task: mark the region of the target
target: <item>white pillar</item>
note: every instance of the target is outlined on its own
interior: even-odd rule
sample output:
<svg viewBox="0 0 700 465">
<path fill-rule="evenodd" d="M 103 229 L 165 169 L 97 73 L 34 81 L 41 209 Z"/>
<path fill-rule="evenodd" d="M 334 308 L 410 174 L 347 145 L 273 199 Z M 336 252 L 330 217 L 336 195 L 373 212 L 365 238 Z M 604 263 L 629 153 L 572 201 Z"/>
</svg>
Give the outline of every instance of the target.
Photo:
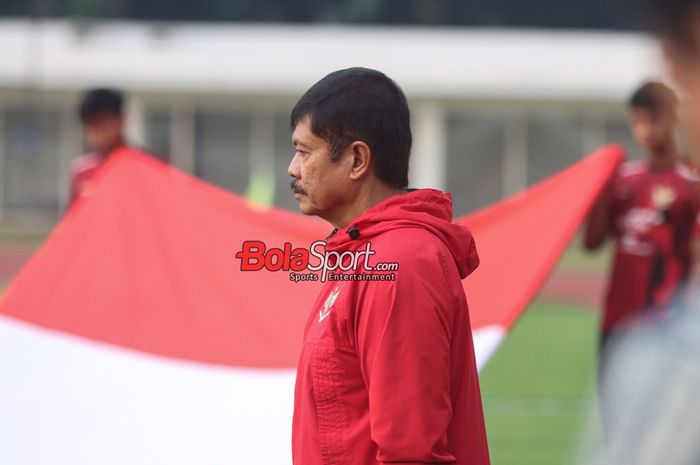
<svg viewBox="0 0 700 465">
<path fill-rule="evenodd" d="M 507 197 L 516 193 L 527 187 L 527 181 L 528 155 L 527 151 L 528 139 L 527 121 L 525 117 L 520 115 L 515 115 L 506 117 L 505 126 L 505 133 L 503 161 L 503 197 Z"/>
<path fill-rule="evenodd" d="M 413 115 L 413 148 L 409 173 L 410 187 L 423 188 L 429 187 L 442 190 L 446 190 L 447 154 L 445 113 L 441 105 L 436 102 L 427 102 L 414 107 Z"/>
<path fill-rule="evenodd" d="M 145 109 L 141 98 L 135 95 L 127 95 L 126 98 L 127 102 L 126 109 L 126 129 L 127 141 L 128 141 L 138 146 L 143 146 L 146 141 L 145 114 Z"/>
</svg>

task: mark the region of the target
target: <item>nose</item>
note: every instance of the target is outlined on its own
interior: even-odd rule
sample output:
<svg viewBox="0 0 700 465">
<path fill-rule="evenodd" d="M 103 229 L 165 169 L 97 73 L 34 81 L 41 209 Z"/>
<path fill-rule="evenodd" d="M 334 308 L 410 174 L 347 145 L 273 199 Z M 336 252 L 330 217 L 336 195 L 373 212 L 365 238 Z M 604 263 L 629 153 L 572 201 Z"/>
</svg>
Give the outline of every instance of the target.
<svg viewBox="0 0 700 465">
<path fill-rule="evenodd" d="M 288 167 L 288 175 L 295 178 L 300 178 L 299 159 L 298 155 L 296 154 L 295 154 L 290 163 Z"/>
</svg>

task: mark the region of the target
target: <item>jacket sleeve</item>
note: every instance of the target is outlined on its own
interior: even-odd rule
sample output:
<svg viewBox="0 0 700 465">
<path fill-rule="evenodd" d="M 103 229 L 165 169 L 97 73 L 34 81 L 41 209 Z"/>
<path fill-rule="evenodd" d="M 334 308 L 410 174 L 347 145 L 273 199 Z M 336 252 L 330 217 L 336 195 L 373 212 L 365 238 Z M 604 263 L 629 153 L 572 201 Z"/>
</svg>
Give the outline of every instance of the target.
<svg viewBox="0 0 700 465">
<path fill-rule="evenodd" d="M 369 392 L 369 407 L 371 438 L 378 446 L 377 460 L 383 464 L 436 464 L 455 463 L 456 459 L 448 450 L 447 431 L 452 413 L 450 381 L 450 339 L 452 314 L 455 310 L 455 298 L 443 268 L 444 264 L 435 253 L 428 259 L 403 260 L 396 274 L 396 282 L 367 282 L 358 305 L 355 340 L 362 373 Z"/>
</svg>

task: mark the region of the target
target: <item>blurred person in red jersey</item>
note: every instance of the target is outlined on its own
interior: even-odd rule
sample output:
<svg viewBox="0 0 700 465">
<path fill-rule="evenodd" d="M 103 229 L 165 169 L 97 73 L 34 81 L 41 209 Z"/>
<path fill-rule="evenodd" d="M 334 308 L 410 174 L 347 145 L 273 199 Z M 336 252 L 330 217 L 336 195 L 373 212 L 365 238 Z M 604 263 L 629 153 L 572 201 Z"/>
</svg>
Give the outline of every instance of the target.
<svg viewBox="0 0 700 465">
<path fill-rule="evenodd" d="M 83 126 L 84 140 L 91 151 L 80 156 L 73 161 L 70 174 L 70 192 L 69 201 L 71 205 L 78 197 L 89 194 L 93 176 L 114 150 L 126 144 L 125 132 L 124 99 L 123 95 L 120 91 L 112 89 L 98 88 L 86 92 L 81 100 L 78 113 Z"/>
<path fill-rule="evenodd" d="M 636 141 L 645 153 L 645 159 L 623 163 L 592 210 L 585 229 L 584 244 L 590 250 L 598 249 L 609 237 L 614 240 L 614 259 L 601 324 L 601 344 L 602 356 L 607 341 L 614 332 L 623 330 L 642 315 L 654 317 L 667 309 L 690 275 L 696 261 L 692 252 L 693 244 L 697 241 L 698 189 L 700 178 L 696 170 L 682 159 L 676 140 L 677 116 L 677 98 L 670 88 L 659 82 L 647 82 L 637 89 L 629 100 L 630 128 Z"/>
<path fill-rule="evenodd" d="M 618 333 L 607 343 L 604 372 L 600 385 L 605 440 L 602 464 L 667 465 L 697 465 L 700 461 L 700 405 L 697 401 L 697 394 L 700 390 L 700 284 L 697 266 L 688 272 L 685 290 L 679 292 L 663 314 L 643 311 L 627 329 Z M 642 4 L 648 25 L 660 40 L 668 69 L 680 96 L 679 128 L 689 149 L 689 159 L 685 166 L 693 171 L 698 164 L 700 151 L 700 0 L 645 0 L 634 4 L 638 9 Z M 689 263 L 698 255 L 698 241 L 694 240 L 685 252 Z"/>
<path fill-rule="evenodd" d="M 335 228 L 327 239 L 326 251 L 347 254 L 373 247 L 378 262 L 399 264 L 393 281 L 347 280 L 326 282 L 308 316 L 297 372 L 292 438 L 293 464 L 298 465 L 462 464 L 489 465 L 489 456 L 467 302 L 461 281 L 477 267 L 479 261 L 473 238 L 466 227 L 453 223 L 451 195 L 432 189 L 407 189 L 411 137 L 409 107 L 401 88 L 383 73 L 365 68 L 350 68 L 331 73 L 312 86 L 299 100 L 291 114 L 295 153 L 287 171 L 302 213 L 321 217 Z"/>
<path fill-rule="evenodd" d="M 661 42 L 667 69 L 676 86 L 682 94 L 680 126 L 684 140 L 688 143 L 690 150 L 687 164 L 700 173 L 700 0 L 645 0 L 647 22 Z M 695 293 L 700 292 L 700 268 L 696 268 L 691 278 L 691 290 Z M 700 243 L 696 242 L 694 246 L 694 256 L 700 256 Z"/>
</svg>

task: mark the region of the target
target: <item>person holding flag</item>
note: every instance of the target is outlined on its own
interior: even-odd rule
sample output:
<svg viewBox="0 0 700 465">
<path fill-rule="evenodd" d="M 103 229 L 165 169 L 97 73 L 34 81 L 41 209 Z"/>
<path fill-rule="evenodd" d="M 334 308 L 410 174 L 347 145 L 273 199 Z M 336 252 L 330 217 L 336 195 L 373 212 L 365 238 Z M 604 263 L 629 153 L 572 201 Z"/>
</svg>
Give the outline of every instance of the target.
<svg viewBox="0 0 700 465">
<path fill-rule="evenodd" d="M 630 100 L 630 124 L 633 135 L 645 154 L 644 159 L 623 163 L 590 214 L 585 230 L 584 243 L 589 250 L 597 250 L 609 237 L 615 240 L 614 260 L 601 325 L 601 352 L 604 356 L 606 343 L 612 335 L 639 321 L 642 316 L 654 316 L 668 308 L 690 275 L 697 259 L 693 253 L 699 204 L 697 195 L 700 178 L 695 170 L 682 160 L 676 141 L 677 113 L 677 98 L 670 88 L 660 82 L 647 82 L 636 90 Z"/>
<path fill-rule="evenodd" d="M 85 141 L 91 151 L 80 156 L 73 161 L 70 173 L 70 184 L 69 205 L 73 204 L 77 198 L 89 194 L 92 187 L 92 179 L 98 169 L 115 150 L 126 145 L 124 108 L 124 98 L 122 92 L 114 89 L 96 88 L 86 92 L 82 98 L 78 112 L 82 123 Z"/>
<path fill-rule="evenodd" d="M 662 234 L 669 219 L 673 223 L 673 218 L 664 214 L 681 196 L 659 191 L 655 196 L 651 190 L 651 205 L 656 207 L 654 235 L 677 245 L 682 244 L 675 262 L 688 263 L 691 269 L 680 268 L 683 286 L 674 286 L 676 297 L 664 311 L 662 318 L 652 305 L 649 312 L 638 311 L 637 318 L 630 319 L 605 350 L 605 367 L 600 383 L 605 438 L 601 464 L 673 465 L 694 465 L 700 462 L 700 405 L 696 400 L 700 384 L 700 283 L 698 266 L 694 266 L 700 251 L 697 238 L 689 246 L 678 237 L 688 237 L 690 225 L 681 230 L 671 229 L 676 234 Z M 682 96 L 679 126 L 690 151 L 684 164 L 675 161 L 676 172 L 683 173 L 690 168 L 692 177 L 700 159 L 700 34 L 700 0 L 645 0 L 642 4 L 648 25 L 660 40 L 669 73 Z M 629 268 L 628 287 L 639 286 L 648 290 L 662 290 L 659 286 L 666 274 L 646 274 L 654 280 L 639 281 L 637 268 Z M 657 304 L 653 297 L 669 297 L 648 292 L 648 303 Z M 652 324 L 644 324 L 649 316 L 653 317 Z M 603 208 L 600 204 L 597 214 L 602 215 Z"/>
</svg>

